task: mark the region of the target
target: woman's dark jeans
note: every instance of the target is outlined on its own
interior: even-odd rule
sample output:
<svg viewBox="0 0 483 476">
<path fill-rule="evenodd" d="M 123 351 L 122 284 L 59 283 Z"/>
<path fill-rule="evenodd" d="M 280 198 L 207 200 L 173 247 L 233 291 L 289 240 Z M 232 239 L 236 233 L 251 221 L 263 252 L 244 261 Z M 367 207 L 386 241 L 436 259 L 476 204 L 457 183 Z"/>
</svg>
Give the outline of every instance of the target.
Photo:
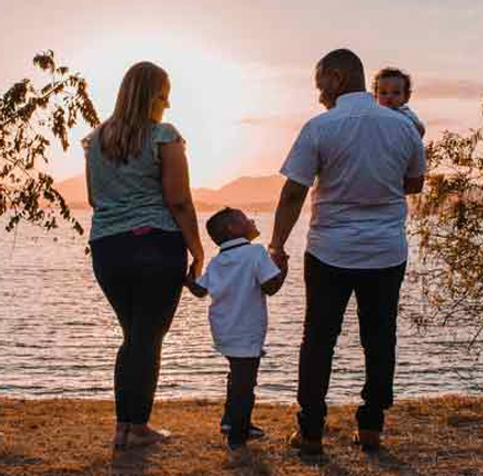
<svg viewBox="0 0 483 476">
<path fill-rule="evenodd" d="M 354 291 L 357 303 L 361 344 L 365 355 L 366 380 L 361 395 L 364 402 L 357 410 L 356 418 L 360 429 L 381 431 L 384 423 L 384 410 L 393 405 L 393 383 L 395 364 L 396 336 L 398 305 L 400 288 L 404 277 L 406 263 L 393 267 L 377 269 L 344 269 L 325 264 L 307 252 L 305 258 L 306 310 L 303 339 L 300 351 L 298 401 L 301 408 L 298 417 L 303 437 L 320 440 L 327 411 L 325 400 L 328 391 L 334 351 L 341 329 L 344 313 L 350 297 Z"/>
<path fill-rule="evenodd" d="M 169 329 L 180 298 L 187 265 L 187 255 L 185 243 L 181 233 L 154 229 L 141 235 L 135 235 L 132 231 L 92 241 L 91 245 L 94 273 L 104 293 L 116 314 L 123 332 L 123 342 L 118 351 L 115 368 L 115 391 L 117 422 L 144 424 L 149 420 L 152 407 L 159 374 L 161 346 L 163 338 Z"/>
</svg>

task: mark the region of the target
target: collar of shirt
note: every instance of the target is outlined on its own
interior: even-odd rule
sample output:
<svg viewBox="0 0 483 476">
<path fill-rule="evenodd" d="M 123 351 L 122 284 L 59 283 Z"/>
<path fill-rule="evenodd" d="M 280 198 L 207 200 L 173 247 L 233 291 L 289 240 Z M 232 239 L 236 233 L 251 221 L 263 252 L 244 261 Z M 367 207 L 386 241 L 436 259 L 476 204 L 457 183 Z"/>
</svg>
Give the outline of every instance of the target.
<svg viewBox="0 0 483 476">
<path fill-rule="evenodd" d="M 353 93 L 347 93 L 342 95 L 337 98 L 336 103 L 336 107 L 355 104 L 360 103 L 369 103 L 375 101 L 374 97 L 371 93 L 365 92 L 355 92 Z"/>
<path fill-rule="evenodd" d="M 226 241 L 220 245 L 220 251 L 230 247 L 242 244 L 248 244 L 251 242 L 247 239 L 242 237 L 243 238 L 239 238 Z"/>
</svg>

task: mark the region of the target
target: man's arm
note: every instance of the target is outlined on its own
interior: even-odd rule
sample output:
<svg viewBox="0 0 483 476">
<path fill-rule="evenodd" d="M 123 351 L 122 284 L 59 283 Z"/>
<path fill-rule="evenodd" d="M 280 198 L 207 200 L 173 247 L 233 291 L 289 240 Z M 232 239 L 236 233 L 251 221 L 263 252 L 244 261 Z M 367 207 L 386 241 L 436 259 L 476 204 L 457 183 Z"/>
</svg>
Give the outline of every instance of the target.
<svg viewBox="0 0 483 476">
<path fill-rule="evenodd" d="M 299 217 L 308 192 L 309 188 L 290 179 L 285 182 L 282 190 L 275 216 L 275 222 L 271 241 L 269 247 L 269 251 L 277 265 L 281 267 L 283 263 L 280 258 L 286 255 L 283 249 L 286 242 L 293 228 Z"/>
<path fill-rule="evenodd" d="M 425 179 L 425 178 L 424 174 L 423 176 L 411 178 L 407 177 L 404 180 L 404 191 L 406 195 L 414 194 L 418 194 L 422 191 Z"/>
</svg>

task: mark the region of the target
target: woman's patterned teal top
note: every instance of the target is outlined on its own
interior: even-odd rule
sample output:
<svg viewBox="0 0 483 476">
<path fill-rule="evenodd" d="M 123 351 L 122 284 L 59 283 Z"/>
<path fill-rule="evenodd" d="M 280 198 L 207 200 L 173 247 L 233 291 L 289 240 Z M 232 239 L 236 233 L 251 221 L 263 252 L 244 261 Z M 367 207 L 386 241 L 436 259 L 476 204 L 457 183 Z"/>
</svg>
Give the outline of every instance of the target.
<svg viewBox="0 0 483 476">
<path fill-rule="evenodd" d="M 93 207 L 92 225 L 90 235 L 90 241 L 146 226 L 171 231 L 180 231 L 164 200 L 161 183 L 161 167 L 158 149 L 159 144 L 164 144 L 176 141 L 184 141 L 173 125 L 165 123 L 153 124 L 141 153 L 138 157 L 129 157 L 127 163 L 118 164 L 106 158 L 101 151 L 99 136 L 99 129 L 95 131 L 82 142 L 86 153 L 88 184 Z"/>
</svg>

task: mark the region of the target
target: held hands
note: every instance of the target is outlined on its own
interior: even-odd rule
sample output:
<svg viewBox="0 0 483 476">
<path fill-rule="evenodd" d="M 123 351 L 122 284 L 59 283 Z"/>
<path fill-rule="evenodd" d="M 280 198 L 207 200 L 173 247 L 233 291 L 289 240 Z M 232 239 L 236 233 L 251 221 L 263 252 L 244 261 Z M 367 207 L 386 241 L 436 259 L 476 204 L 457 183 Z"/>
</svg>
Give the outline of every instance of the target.
<svg viewBox="0 0 483 476">
<path fill-rule="evenodd" d="M 288 261 L 290 257 L 285 251 L 282 247 L 275 247 L 269 244 L 268 251 L 272 259 L 275 263 L 280 269 L 284 273 L 286 273 L 288 269 Z"/>
<path fill-rule="evenodd" d="M 197 258 L 195 257 L 189 267 L 189 269 L 184 281 L 184 284 L 189 288 L 196 280 L 202 274 L 203 264 L 204 259 L 201 257 Z"/>
<path fill-rule="evenodd" d="M 186 277 L 184 282 L 185 286 L 189 289 L 191 293 L 197 297 L 202 298 L 206 296 L 208 292 L 205 288 L 196 283 L 196 280 L 201 274 L 203 266 L 203 258 L 196 259 L 196 257 L 191 264 L 189 271 Z"/>
<path fill-rule="evenodd" d="M 202 273 L 204 259 L 201 255 L 201 257 L 194 257 L 194 258 L 189 268 L 188 276 L 192 278 L 192 280 L 196 280 Z"/>
<path fill-rule="evenodd" d="M 274 295 L 279 291 L 283 284 L 287 275 L 288 269 L 288 262 L 289 256 L 285 252 L 282 247 L 275 247 L 271 245 L 268 247 L 268 251 L 273 261 L 277 266 L 280 270 L 280 273 L 275 277 L 268 281 L 262 284 L 262 291 L 266 294 L 270 296 Z"/>
</svg>

